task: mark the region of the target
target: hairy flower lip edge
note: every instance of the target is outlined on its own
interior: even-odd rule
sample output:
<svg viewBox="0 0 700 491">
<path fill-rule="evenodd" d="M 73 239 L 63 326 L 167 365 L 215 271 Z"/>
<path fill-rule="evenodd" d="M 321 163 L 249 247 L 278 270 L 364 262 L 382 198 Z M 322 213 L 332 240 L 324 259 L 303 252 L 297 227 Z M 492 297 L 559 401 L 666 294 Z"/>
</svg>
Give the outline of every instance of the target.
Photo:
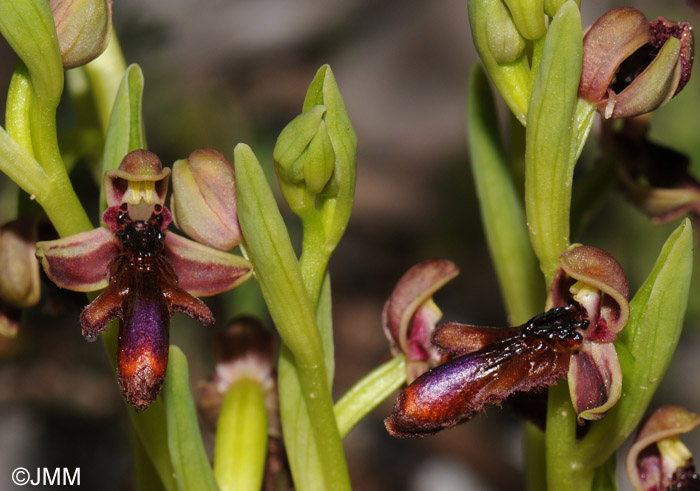
<svg viewBox="0 0 700 491">
<path fill-rule="evenodd" d="M 647 419 L 638 432 L 634 442 L 630 448 L 625 459 L 625 466 L 628 477 L 635 489 L 647 489 L 649 484 L 643 484 L 638 469 L 638 459 L 643 450 L 663 440 L 672 438 L 691 431 L 700 424 L 700 415 L 691 412 L 682 406 L 666 405 L 655 410 Z M 663 483 L 651 483 L 661 485 Z"/>
<path fill-rule="evenodd" d="M 571 352 L 577 349 L 584 340 L 578 329 L 587 322 L 568 306 L 554 309 L 534 317 L 522 325 L 509 328 L 499 328 L 450 323 L 439 326 L 433 336 L 435 340 L 458 340 L 454 346 L 448 346 L 450 342 L 436 343 L 444 351 L 455 357 L 421 375 L 398 396 L 390 416 L 385 419 L 386 430 L 395 437 L 426 436 L 468 420 L 483 410 L 486 405 L 498 403 L 515 393 L 552 385 L 567 372 Z M 482 339 L 479 346 L 472 345 L 470 339 L 440 336 L 440 332 L 456 328 L 474 332 Z M 535 327 L 546 327 L 543 332 Z"/>
</svg>

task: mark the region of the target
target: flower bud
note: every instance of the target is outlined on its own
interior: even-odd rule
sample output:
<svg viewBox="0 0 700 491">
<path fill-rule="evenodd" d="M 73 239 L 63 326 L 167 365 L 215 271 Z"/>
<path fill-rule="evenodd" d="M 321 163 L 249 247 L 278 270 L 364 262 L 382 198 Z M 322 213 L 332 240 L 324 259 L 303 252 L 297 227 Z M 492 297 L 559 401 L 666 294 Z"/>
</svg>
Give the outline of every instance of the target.
<svg viewBox="0 0 700 491">
<path fill-rule="evenodd" d="M 39 264 L 35 257 L 36 245 L 36 223 L 31 219 L 19 219 L 0 227 L 0 272 L 0 300 L 5 303 L 18 308 L 26 308 L 34 305 L 39 301 L 40 289 Z"/>
<path fill-rule="evenodd" d="M 494 59 L 498 63 L 512 63 L 519 59 L 525 48 L 525 40 L 518 30 L 505 4 L 501 1 L 495 1 L 485 4 L 486 16 L 487 21 L 486 28 L 487 41 L 489 49 Z"/>
<path fill-rule="evenodd" d="M 173 188 L 170 206 L 176 226 L 199 242 L 221 250 L 227 251 L 235 247 L 242 240 L 237 214 L 234 169 L 225 157 L 214 149 L 201 149 L 193 152 L 188 159 L 180 160 L 173 164 L 172 180 Z"/>
<path fill-rule="evenodd" d="M 589 29 L 584 38 L 582 72 L 579 88 L 579 95 L 597 107 L 599 112 L 606 118 L 625 118 L 652 111 L 665 104 L 685 86 L 691 75 L 694 44 L 694 39 L 691 26 L 687 23 L 671 23 L 662 18 L 650 23 L 640 11 L 626 6 L 608 11 Z"/>
<path fill-rule="evenodd" d="M 273 157 L 281 180 L 296 185 L 302 185 L 311 193 L 315 195 L 320 193 L 329 181 L 333 173 L 336 158 L 324 118 L 326 111 L 325 106 L 317 105 L 299 115 L 288 124 L 281 132 L 273 151 Z"/>
<path fill-rule="evenodd" d="M 112 0 L 49 0 L 58 37 L 64 70 L 84 65 L 96 58 L 105 50 L 110 38 Z"/>
<path fill-rule="evenodd" d="M 695 471 L 692 455 L 688 449 L 680 440 L 678 435 L 689 432 L 700 423 L 700 416 L 680 406 L 663 406 L 655 411 L 643 425 L 627 455 L 626 462 L 626 470 L 631 483 L 636 490 L 677 489 L 697 489 L 700 485 L 700 478 Z"/>
<path fill-rule="evenodd" d="M 544 0 L 504 0 L 508 6 L 516 26 L 525 39 L 534 40 L 542 38 L 546 32 L 544 9 Z"/>
</svg>

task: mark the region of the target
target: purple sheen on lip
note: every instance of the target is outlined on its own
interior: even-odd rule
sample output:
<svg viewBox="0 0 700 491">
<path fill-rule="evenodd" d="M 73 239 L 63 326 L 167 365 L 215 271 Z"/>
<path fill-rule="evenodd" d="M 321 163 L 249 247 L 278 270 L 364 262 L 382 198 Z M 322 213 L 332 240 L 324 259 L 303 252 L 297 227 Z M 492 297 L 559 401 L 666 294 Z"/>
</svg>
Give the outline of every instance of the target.
<svg viewBox="0 0 700 491">
<path fill-rule="evenodd" d="M 252 264 L 242 257 L 217 250 L 169 232 L 165 238 L 165 246 L 164 255 L 172 265 L 177 276 L 180 287 L 196 296 L 205 296 L 214 295 L 231 289 L 247 280 L 252 274 Z"/>
<path fill-rule="evenodd" d="M 118 364 L 118 379 L 127 402 L 139 410 L 145 409 L 157 396 L 160 391 L 167 367 L 169 340 L 169 322 L 170 316 L 167 305 L 159 292 L 142 291 L 142 295 L 129 302 L 122 322 L 120 326 L 117 356 Z"/>
<path fill-rule="evenodd" d="M 557 352 L 546 342 L 538 342 L 531 347 L 532 339 L 528 340 L 523 337 L 505 339 L 479 351 L 461 356 L 430 370 L 418 378 L 399 395 L 391 415 L 384 422 L 390 434 L 400 437 L 425 436 L 472 418 L 487 405 L 500 402 L 515 392 L 550 385 L 567 373 L 569 352 Z"/>
<path fill-rule="evenodd" d="M 119 253 L 119 247 L 111 231 L 105 227 L 99 227 L 90 231 L 84 232 L 53 241 L 45 241 L 37 243 L 37 257 L 40 261 L 48 277 L 60 287 L 76 291 L 88 292 L 98 290 L 107 286 L 109 275 L 109 264 Z"/>
</svg>

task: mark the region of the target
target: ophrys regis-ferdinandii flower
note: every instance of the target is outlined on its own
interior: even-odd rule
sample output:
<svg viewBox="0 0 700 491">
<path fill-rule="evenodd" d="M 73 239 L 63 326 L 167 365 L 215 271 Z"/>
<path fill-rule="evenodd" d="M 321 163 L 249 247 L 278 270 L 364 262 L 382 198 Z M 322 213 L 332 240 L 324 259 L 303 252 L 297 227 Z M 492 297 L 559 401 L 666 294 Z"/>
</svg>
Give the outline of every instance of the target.
<svg viewBox="0 0 700 491">
<path fill-rule="evenodd" d="M 213 295 L 231 289 L 248 279 L 252 273 L 252 265 L 241 257 L 216 250 L 166 231 L 172 220 L 169 210 L 163 206 L 168 187 L 169 169 L 163 169 L 158 157 L 144 149 L 128 153 L 118 169 L 105 173 L 104 186 L 108 207 L 102 216 L 105 226 L 58 240 L 38 243 L 37 255 L 50 279 L 63 288 L 87 292 L 106 288 L 80 315 L 84 338 L 93 342 L 113 318 L 119 318 L 119 334 L 117 358 L 118 379 L 126 400 L 138 410 L 145 409 L 159 394 L 167 367 L 170 317 L 175 312 L 182 312 L 208 325 L 215 321 L 208 307 L 195 296 Z"/>
</svg>

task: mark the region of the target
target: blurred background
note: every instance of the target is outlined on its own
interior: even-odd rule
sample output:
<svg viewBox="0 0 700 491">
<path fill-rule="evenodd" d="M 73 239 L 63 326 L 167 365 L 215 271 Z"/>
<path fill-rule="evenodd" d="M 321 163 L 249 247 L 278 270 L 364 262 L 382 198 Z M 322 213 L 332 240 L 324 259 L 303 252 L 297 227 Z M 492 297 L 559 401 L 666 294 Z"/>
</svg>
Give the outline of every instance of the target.
<svg viewBox="0 0 700 491">
<path fill-rule="evenodd" d="M 465 141 L 464 102 L 469 69 L 476 60 L 469 29 L 466 0 L 396 0 L 374 1 L 194 0 L 118 0 L 113 7 L 113 21 L 128 63 L 139 63 L 145 73 L 144 115 L 149 146 L 168 165 L 199 148 L 212 147 L 231 157 L 235 143 L 249 143 L 263 164 L 271 168 L 271 152 L 280 129 L 300 111 L 308 84 L 321 64 L 331 64 L 358 136 L 358 178 L 353 217 L 331 263 L 337 353 L 335 391 L 337 397 L 390 355 L 381 327 L 381 308 L 397 280 L 411 265 L 430 257 L 447 257 L 459 265 L 462 274 L 435 296 L 446 320 L 501 326 L 506 322 L 497 282 L 485 245 Z M 131 459 L 126 413 L 101 343 L 88 344 L 81 336 L 78 317 L 85 295 L 61 291 L 44 279 L 41 304 L 25 313 L 17 339 L 0 339 L 0 476 L 8 476 L 16 466 L 80 467 L 84 489 L 130 490 Z M 370 415 L 344 440 L 355 490 L 513 490 L 522 487 L 522 426 L 507 408 L 492 407 L 469 423 L 422 440 L 397 440 L 387 435 L 382 421 L 389 413 L 393 398 Z M 634 293 L 651 269 L 663 241 L 678 223 L 656 228 L 612 189 L 591 216 L 586 230 L 572 239 L 609 250 L 625 268 Z M 675 357 L 651 408 L 670 402 L 700 412 L 700 328 L 699 275 L 695 273 L 685 330 Z M 700 168 L 697 114 L 700 107 L 700 77 L 696 76 L 679 96 L 656 114 L 651 137 L 691 156 L 696 176 Z M 172 340 L 188 354 L 194 390 L 213 373 L 213 331 L 177 314 L 173 319 Z M 586 27 L 607 9 L 623 5 L 637 6 L 652 20 L 659 15 L 698 24 L 700 14 L 689 1 L 584 2 L 581 10 Z M 230 311 L 256 310 L 254 286 L 249 286 L 232 309 L 228 297 L 210 302 L 221 330 Z M 71 174 L 98 224 L 96 187 L 80 163 Z M 4 94 L 17 58 L 0 39 L 0 93 Z M 15 217 L 17 191 L 4 181 L 0 198 L 1 222 Z M 599 156 L 594 134 L 583 156 L 583 167 Z M 294 237 L 299 238 L 298 222 L 283 203 L 282 208 Z M 690 449 L 700 453 L 700 432 L 685 438 Z M 500 110 L 506 132 L 508 114 Z M 10 481 L 0 477 L 0 491 Z"/>
</svg>

